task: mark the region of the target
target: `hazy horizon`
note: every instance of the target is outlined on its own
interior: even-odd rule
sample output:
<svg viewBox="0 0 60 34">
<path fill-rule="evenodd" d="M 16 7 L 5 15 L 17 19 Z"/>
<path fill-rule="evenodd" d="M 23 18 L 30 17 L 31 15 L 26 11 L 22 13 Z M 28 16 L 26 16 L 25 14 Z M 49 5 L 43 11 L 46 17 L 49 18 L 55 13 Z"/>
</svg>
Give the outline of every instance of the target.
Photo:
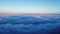
<svg viewBox="0 0 60 34">
<path fill-rule="evenodd" d="M 0 13 L 31 13 L 44 14 L 60 14 L 60 0 L 0 0 Z"/>
</svg>

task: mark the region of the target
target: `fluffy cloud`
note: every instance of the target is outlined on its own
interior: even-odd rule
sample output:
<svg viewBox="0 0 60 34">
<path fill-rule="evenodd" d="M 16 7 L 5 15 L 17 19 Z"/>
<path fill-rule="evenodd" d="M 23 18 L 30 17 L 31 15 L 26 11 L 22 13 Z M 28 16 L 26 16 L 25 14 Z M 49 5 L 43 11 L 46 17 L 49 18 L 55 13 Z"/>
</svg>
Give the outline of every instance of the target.
<svg viewBox="0 0 60 34">
<path fill-rule="evenodd" d="M 60 34 L 60 19 L 57 15 L 57 17 L 54 17 L 42 16 L 42 18 L 39 18 L 31 16 L 10 16 L 6 17 L 0 17 L 0 34 Z"/>
</svg>

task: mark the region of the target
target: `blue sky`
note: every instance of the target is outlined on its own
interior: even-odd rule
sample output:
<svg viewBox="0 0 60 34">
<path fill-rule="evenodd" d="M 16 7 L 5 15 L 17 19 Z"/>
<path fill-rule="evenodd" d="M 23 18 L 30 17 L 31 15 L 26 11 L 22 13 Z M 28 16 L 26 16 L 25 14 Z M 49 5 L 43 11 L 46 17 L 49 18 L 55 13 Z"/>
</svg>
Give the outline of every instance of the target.
<svg viewBox="0 0 60 34">
<path fill-rule="evenodd" d="M 0 0 L 0 12 L 6 13 L 4 12 L 9 13 L 7 12 L 11 13 L 9 12 L 13 13 L 17 13 L 15 12 L 20 13 L 60 13 L 60 0 Z"/>
</svg>

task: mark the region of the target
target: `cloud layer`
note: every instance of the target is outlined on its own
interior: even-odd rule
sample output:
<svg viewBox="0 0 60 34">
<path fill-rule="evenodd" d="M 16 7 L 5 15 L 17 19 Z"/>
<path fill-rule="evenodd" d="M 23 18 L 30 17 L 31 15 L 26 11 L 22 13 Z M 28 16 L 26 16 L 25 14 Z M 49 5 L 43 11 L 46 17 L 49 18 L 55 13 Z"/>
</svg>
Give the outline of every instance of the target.
<svg viewBox="0 0 60 34">
<path fill-rule="evenodd" d="M 41 18 L 39 18 L 32 16 L 12 16 L 0 17 L 0 34 L 60 34 L 60 16 L 53 15 L 52 17 L 50 16 L 51 17 L 47 16 L 41 16 Z"/>
</svg>

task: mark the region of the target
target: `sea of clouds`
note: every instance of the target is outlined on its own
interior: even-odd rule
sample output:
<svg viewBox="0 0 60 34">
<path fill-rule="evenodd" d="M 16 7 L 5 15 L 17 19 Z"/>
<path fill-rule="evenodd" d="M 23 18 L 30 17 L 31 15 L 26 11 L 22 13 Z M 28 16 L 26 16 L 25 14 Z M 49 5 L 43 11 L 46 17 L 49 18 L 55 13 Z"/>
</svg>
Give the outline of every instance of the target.
<svg viewBox="0 0 60 34">
<path fill-rule="evenodd" d="M 0 17 L 0 34 L 60 34 L 60 16 L 52 15 L 54 16 L 42 16 L 39 18 L 32 16 L 10 16 Z"/>
</svg>

